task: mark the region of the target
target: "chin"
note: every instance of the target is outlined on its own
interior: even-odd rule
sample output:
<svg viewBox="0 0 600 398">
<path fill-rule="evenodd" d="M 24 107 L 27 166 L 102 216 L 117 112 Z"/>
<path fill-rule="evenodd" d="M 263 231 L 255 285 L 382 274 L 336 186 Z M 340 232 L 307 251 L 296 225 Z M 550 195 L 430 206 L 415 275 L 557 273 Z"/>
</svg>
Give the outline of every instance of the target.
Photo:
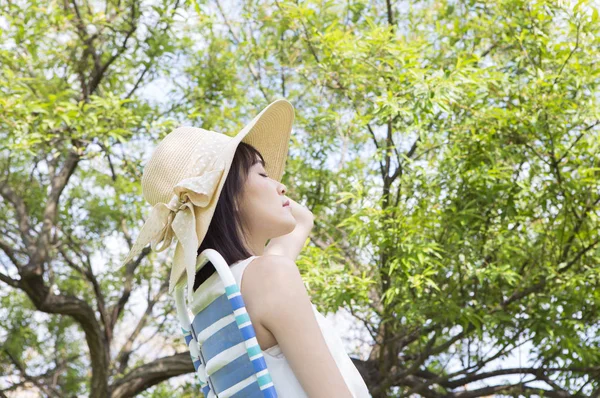
<svg viewBox="0 0 600 398">
<path fill-rule="evenodd" d="M 283 235 L 288 234 L 294 230 L 297 224 L 296 218 L 290 217 L 290 220 L 284 220 L 286 221 L 282 223 L 282 228 L 280 228 L 284 231 L 280 234 Z"/>
<path fill-rule="evenodd" d="M 292 223 L 291 221 L 291 228 L 289 232 L 293 231 L 297 225 L 297 221 L 294 219 Z"/>
<path fill-rule="evenodd" d="M 268 227 L 268 234 L 274 236 L 282 236 L 287 234 L 293 231 L 296 227 L 298 223 L 296 219 L 291 214 L 285 215 L 269 213 L 267 217 L 262 218 L 258 216 L 256 218 L 256 227 L 259 229 L 264 229 Z M 284 209 L 284 211 L 290 211 L 285 209 Z"/>
</svg>

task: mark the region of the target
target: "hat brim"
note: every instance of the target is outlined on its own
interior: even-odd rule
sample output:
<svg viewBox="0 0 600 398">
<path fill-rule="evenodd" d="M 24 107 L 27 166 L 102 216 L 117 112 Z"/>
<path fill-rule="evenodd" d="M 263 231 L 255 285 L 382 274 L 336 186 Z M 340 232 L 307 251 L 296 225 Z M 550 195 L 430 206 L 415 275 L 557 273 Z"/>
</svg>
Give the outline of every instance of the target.
<svg viewBox="0 0 600 398">
<path fill-rule="evenodd" d="M 293 104 L 284 99 L 278 99 L 269 104 L 254 118 L 241 129 L 230 141 L 216 160 L 223 163 L 224 171 L 221 179 L 208 206 L 201 208 L 195 207 L 196 225 L 196 231 L 199 245 L 204 239 L 211 221 L 223 187 L 228 175 L 237 147 L 241 141 L 253 146 L 260 152 L 265 161 L 265 169 L 269 176 L 277 181 L 281 181 L 284 171 L 289 149 L 289 144 L 293 123 L 295 117 Z M 170 280 L 170 293 L 174 290 L 175 286 L 183 283 L 182 279 L 185 269 L 178 270 L 172 269 Z M 204 265 L 196 263 L 196 271 Z"/>
</svg>

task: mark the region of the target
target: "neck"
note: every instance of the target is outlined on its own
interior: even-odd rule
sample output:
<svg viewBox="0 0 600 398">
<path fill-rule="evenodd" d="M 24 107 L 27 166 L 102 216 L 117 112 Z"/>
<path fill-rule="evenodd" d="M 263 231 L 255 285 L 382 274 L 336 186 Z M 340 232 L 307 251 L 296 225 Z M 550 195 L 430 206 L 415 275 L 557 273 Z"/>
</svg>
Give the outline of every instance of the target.
<svg viewBox="0 0 600 398">
<path fill-rule="evenodd" d="M 263 255 L 265 248 L 268 239 L 255 234 L 245 239 L 247 243 L 248 248 L 252 255 L 260 256 Z"/>
</svg>

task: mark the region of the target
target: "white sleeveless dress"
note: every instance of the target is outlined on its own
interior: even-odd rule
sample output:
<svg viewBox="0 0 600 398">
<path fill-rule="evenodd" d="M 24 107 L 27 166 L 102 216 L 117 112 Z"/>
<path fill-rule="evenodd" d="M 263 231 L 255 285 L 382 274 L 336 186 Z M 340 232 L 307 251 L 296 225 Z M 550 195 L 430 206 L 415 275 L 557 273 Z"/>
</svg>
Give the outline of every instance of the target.
<svg viewBox="0 0 600 398">
<path fill-rule="evenodd" d="M 320 328 L 329 349 L 342 375 L 354 398 L 371 398 L 363 378 L 346 352 L 342 341 L 330 321 L 319 312 L 314 304 L 312 304 L 313 309 Z M 300 384 L 278 344 L 262 351 L 275 388 L 280 398 L 309 398 Z M 216 271 L 200 287 L 194 294 L 190 307 L 194 314 L 209 305 L 217 297 L 223 293 L 224 287 Z M 252 256 L 229 266 L 237 284 L 241 287 L 243 273 L 249 263 L 258 256 Z"/>
</svg>

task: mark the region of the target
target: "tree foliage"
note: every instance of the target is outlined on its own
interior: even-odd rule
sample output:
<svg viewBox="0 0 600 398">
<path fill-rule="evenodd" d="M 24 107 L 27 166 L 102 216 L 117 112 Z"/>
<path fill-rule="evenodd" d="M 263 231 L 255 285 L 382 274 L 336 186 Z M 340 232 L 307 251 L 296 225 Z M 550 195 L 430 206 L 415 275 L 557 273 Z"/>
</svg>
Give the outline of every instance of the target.
<svg viewBox="0 0 600 398">
<path fill-rule="evenodd" d="M 0 2 L 0 136 L 3 174 L 0 186 L 1 334 L 0 369 L 10 391 L 27 388 L 52 397 L 85 394 L 95 397 L 156 396 L 191 395 L 196 388 L 190 375 L 182 384 L 161 382 L 193 370 L 176 326 L 172 301 L 165 293 L 169 259 L 146 250 L 124 270 L 118 267 L 145 215 L 139 183 L 148 149 L 176 125 L 187 124 L 233 134 L 261 107 L 278 97 L 286 97 L 296 107 L 296 122 L 284 181 L 291 197 L 302 200 L 316 214 L 315 229 L 298 263 L 314 301 L 321 311 L 349 310 L 371 335 L 369 358 L 353 358 L 374 396 L 476 397 L 490 395 L 598 396 L 600 392 L 599 246 L 600 34 L 598 8 L 591 2 L 497 0 L 392 2 L 341 1 L 198 3 L 72 0 L 63 2 Z M 528 355 L 516 367 L 510 359 L 524 346 Z"/>
</svg>

